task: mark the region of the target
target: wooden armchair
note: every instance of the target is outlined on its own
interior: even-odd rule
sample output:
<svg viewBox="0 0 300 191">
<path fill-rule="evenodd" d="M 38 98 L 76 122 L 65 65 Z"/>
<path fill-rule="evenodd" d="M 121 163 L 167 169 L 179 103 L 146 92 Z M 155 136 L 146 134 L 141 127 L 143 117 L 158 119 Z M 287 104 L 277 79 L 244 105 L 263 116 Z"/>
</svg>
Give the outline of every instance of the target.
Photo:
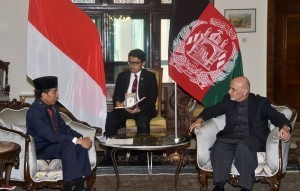
<svg viewBox="0 0 300 191">
<path fill-rule="evenodd" d="M 288 154 L 291 140 L 285 143 L 278 138 L 279 128 L 274 126 L 270 122 L 269 127 L 271 131 L 267 139 L 266 148 L 266 152 L 257 152 L 258 162 L 258 166 L 255 171 L 255 175 L 256 181 L 260 181 L 263 183 L 268 183 L 270 186 L 270 191 L 275 191 L 279 190 L 281 180 L 286 170 L 288 158 Z M 196 137 L 197 143 L 197 160 L 196 165 L 198 172 L 198 177 L 200 182 L 202 186 L 199 190 L 207 190 L 208 186 L 208 178 L 213 176 L 213 170 L 211 165 L 210 156 L 210 149 L 213 145 L 216 139 L 216 135 L 219 131 L 223 129 L 225 125 L 225 116 L 223 115 L 209 120 L 208 120 L 203 124 L 201 128 L 195 130 Z M 289 107 L 283 106 L 276 106 L 272 106 L 285 115 L 290 121 L 292 125 L 292 128 L 294 128 L 297 116 L 297 112 Z M 239 173 L 232 163 L 231 174 L 228 178 L 228 182 L 237 187 L 239 183 Z"/>
<path fill-rule="evenodd" d="M 166 135 L 167 131 L 166 119 L 165 118 L 161 116 L 161 111 L 162 91 L 162 77 L 163 69 L 161 68 L 147 68 L 146 70 L 150 71 L 154 73 L 155 73 L 157 82 L 158 84 L 158 97 L 156 103 L 156 108 L 157 112 L 158 112 L 156 117 L 151 119 L 150 124 L 150 134 L 154 136 L 162 136 Z M 130 136 L 136 134 L 137 130 L 136 124 L 134 119 L 130 119 L 126 120 L 126 134 Z"/>
<path fill-rule="evenodd" d="M 26 190 L 32 191 L 43 188 L 48 188 L 63 189 L 61 162 L 59 159 L 47 160 L 37 160 L 36 158 L 35 145 L 32 137 L 26 134 L 26 114 L 30 106 L 30 104 L 19 102 L 15 99 L 11 102 L 0 104 L 0 139 L 4 141 L 9 141 L 17 143 L 21 146 L 21 151 L 19 156 L 20 160 L 19 169 L 12 169 L 10 184 L 23 187 Z M 68 112 L 62 111 L 60 110 L 62 117 L 69 126 L 86 137 L 90 137 L 92 141 L 95 140 L 95 136 L 96 130 L 88 125 L 78 121 L 75 117 Z M 87 187 L 92 190 L 96 177 L 96 155 L 95 144 L 89 151 L 89 157 L 91 165 L 92 173 L 87 179 Z"/>
</svg>

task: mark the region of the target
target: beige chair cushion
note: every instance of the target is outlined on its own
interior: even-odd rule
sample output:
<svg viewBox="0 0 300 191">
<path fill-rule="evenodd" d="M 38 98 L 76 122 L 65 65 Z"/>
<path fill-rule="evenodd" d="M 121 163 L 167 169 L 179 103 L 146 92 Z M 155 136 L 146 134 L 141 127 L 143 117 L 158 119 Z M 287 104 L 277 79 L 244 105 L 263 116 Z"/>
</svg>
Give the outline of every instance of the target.
<svg viewBox="0 0 300 191">
<path fill-rule="evenodd" d="M 39 171 L 54 170 L 58 170 L 62 168 L 62 164 L 60 159 L 54 159 L 52 160 L 37 160 L 37 170 Z"/>
<path fill-rule="evenodd" d="M 166 134 L 166 119 L 160 116 L 158 116 L 156 117 L 151 119 L 150 124 L 150 134 L 159 136 L 157 135 L 165 136 Z M 130 136 L 133 135 L 135 135 L 137 131 L 136 124 L 134 119 L 129 119 L 127 120 L 126 121 L 126 134 Z"/>
</svg>

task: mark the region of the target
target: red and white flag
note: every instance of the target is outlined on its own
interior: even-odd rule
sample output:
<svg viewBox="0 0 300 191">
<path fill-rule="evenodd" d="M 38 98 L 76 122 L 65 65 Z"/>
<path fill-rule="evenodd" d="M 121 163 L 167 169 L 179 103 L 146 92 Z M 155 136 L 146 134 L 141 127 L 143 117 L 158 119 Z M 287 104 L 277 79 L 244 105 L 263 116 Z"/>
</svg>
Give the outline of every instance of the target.
<svg viewBox="0 0 300 191">
<path fill-rule="evenodd" d="M 58 77 L 59 101 L 78 119 L 86 122 L 93 126 L 104 128 L 107 114 L 105 77 L 101 43 L 99 32 L 97 28 L 90 18 L 69 0 L 30 0 L 29 7 L 28 23 L 27 46 L 27 75 L 32 79 L 43 76 L 53 75 Z"/>
</svg>

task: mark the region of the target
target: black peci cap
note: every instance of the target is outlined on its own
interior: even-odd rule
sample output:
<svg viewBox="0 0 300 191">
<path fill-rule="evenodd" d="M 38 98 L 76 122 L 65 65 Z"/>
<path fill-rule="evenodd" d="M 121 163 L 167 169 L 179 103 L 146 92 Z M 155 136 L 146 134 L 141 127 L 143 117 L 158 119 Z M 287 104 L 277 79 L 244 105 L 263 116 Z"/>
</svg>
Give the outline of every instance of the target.
<svg viewBox="0 0 300 191">
<path fill-rule="evenodd" d="M 33 80 L 34 85 L 36 90 L 44 90 L 54 88 L 56 88 L 58 84 L 58 80 L 56 76 L 45 76 L 43 77 L 37 78 Z"/>
</svg>

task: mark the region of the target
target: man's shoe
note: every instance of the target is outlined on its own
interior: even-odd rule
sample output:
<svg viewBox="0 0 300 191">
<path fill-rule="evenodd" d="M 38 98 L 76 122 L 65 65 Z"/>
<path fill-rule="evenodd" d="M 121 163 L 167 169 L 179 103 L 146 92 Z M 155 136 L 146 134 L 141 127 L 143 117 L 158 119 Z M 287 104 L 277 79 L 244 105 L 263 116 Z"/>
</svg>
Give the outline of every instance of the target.
<svg viewBox="0 0 300 191">
<path fill-rule="evenodd" d="M 251 190 L 243 188 L 242 187 L 240 191 L 251 191 Z"/>
<path fill-rule="evenodd" d="M 63 182 L 64 190 L 65 191 L 72 191 L 72 186 L 71 181 L 65 181 Z"/>
<path fill-rule="evenodd" d="M 213 190 L 214 191 L 225 191 L 225 189 L 224 188 L 220 188 L 216 186 L 215 186 Z"/>
<path fill-rule="evenodd" d="M 87 188 L 84 188 L 78 189 L 75 187 L 76 188 L 72 191 L 91 191 Z"/>
<path fill-rule="evenodd" d="M 147 165 L 147 153 L 142 152 L 141 154 L 140 152 L 138 156 L 139 164 L 145 166 L 143 165 Z"/>
</svg>

